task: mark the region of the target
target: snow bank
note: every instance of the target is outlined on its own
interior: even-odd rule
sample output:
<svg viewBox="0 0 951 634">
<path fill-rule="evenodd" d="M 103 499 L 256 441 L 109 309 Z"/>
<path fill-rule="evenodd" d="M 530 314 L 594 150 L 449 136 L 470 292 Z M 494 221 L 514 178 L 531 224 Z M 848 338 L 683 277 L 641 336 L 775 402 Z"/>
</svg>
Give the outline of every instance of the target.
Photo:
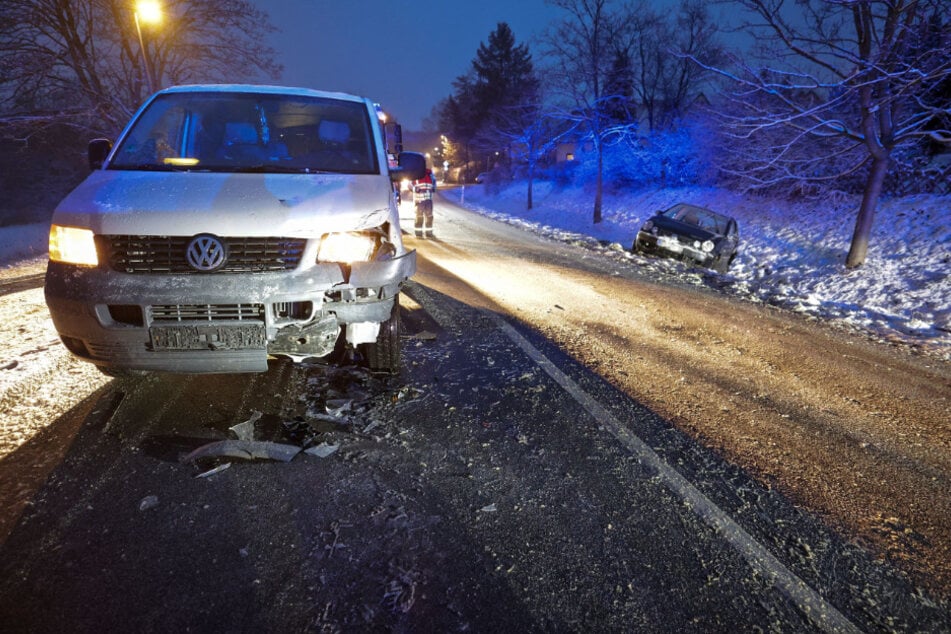
<svg viewBox="0 0 951 634">
<path fill-rule="evenodd" d="M 547 182 L 535 183 L 533 211 L 525 211 L 526 184 L 521 181 L 491 193 L 481 185 L 442 189 L 442 194 L 474 211 L 561 240 L 581 244 L 665 275 L 675 275 L 681 280 L 721 288 L 749 300 L 777 305 L 887 340 L 901 342 L 951 360 L 951 196 L 925 195 L 886 200 L 880 204 L 865 266 L 850 271 L 844 267 L 859 202 L 857 198 L 830 202 L 780 200 L 745 196 L 717 189 L 696 187 L 604 195 L 602 223 L 591 222 L 593 195 L 581 188 L 558 188 Z M 634 255 L 628 251 L 641 224 L 656 211 L 684 200 L 736 217 L 740 226 L 741 250 L 728 275 L 722 276 L 670 260 Z"/>
<path fill-rule="evenodd" d="M 25 259 L 30 259 L 47 255 L 48 248 L 49 223 L 39 223 L 27 225 L 17 225 L 0 227 L 0 266 L 12 264 Z"/>
</svg>

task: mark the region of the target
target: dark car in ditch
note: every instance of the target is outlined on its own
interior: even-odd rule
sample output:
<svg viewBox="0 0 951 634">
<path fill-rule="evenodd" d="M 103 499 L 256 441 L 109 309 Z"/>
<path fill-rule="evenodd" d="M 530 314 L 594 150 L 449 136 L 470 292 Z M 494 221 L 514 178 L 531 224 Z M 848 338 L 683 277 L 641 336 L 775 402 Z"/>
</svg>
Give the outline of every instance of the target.
<svg viewBox="0 0 951 634">
<path fill-rule="evenodd" d="M 737 254 L 739 246 L 739 232 L 736 220 L 705 208 L 685 203 L 679 203 L 664 211 L 659 211 L 645 222 L 637 234 L 632 248 L 633 252 L 658 254 L 693 262 L 710 268 L 720 273 L 726 273 Z"/>
</svg>

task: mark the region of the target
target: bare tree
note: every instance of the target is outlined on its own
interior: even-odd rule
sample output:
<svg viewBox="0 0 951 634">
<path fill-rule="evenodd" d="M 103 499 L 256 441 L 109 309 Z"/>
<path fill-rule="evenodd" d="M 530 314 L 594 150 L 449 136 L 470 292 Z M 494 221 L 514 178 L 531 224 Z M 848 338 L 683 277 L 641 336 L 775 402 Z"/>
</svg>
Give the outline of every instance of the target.
<svg viewBox="0 0 951 634">
<path fill-rule="evenodd" d="M 136 28 L 133 3 L 126 0 L 4 0 L 0 16 L 0 122 L 68 122 L 100 133 L 115 134 L 143 100 L 149 89 L 144 59 L 149 58 L 158 86 L 178 83 L 249 80 L 257 76 L 278 77 L 282 69 L 274 60 L 275 53 L 263 40 L 272 30 L 266 15 L 246 0 L 164 0 L 161 25 L 141 24 L 145 52 L 141 48 Z"/>
<path fill-rule="evenodd" d="M 584 128 L 596 154 L 596 178 L 593 223 L 602 221 L 603 177 L 604 160 L 603 138 L 606 131 L 613 126 L 612 107 L 617 101 L 609 90 L 617 48 L 624 49 L 642 15 L 646 14 L 644 3 L 636 5 L 609 0 L 548 0 L 548 3 L 564 10 L 567 14 L 545 37 L 547 52 L 556 65 L 549 71 L 555 88 L 564 95 L 568 102 L 562 118 Z"/>
<path fill-rule="evenodd" d="M 563 126 L 561 119 L 543 111 L 542 106 L 544 98 L 536 92 L 535 99 L 512 107 L 502 112 L 496 122 L 495 133 L 500 139 L 504 139 L 511 159 L 517 163 L 524 165 L 527 184 L 526 195 L 526 210 L 532 210 L 534 206 L 533 195 L 534 180 L 539 164 L 545 161 L 564 135 L 571 131 Z"/>
<path fill-rule="evenodd" d="M 733 147 L 744 153 L 740 170 L 753 187 L 769 187 L 783 182 L 836 181 L 858 174 L 865 178 L 862 198 L 845 267 L 854 268 L 864 264 L 878 201 L 896 149 L 930 140 L 951 145 L 951 104 L 936 99 L 939 86 L 951 76 L 951 36 L 947 25 L 948 0 L 797 0 L 794 5 L 783 0 L 735 0 L 755 17 L 744 25 L 762 47 L 758 64 L 734 55 L 730 68 L 699 63 L 735 81 L 739 88 L 731 95 L 735 109 L 722 109 L 734 140 Z"/>
<path fill-rule="evenodd" d="M 637 79 L 634 85 L 638 101 L 650 132 L 668 127 L 681 116 L 701 93 L 707 72 L 688 58 L 692 57 L 704 59 L 709 65 L 722 62 L 723 54 L 719 39 L 719 28 L 709 14 L 708 4 L 700 0 L 683 0 L 674 20 L 665 19 L 655 14 L 644 13 L 638 26 L 637 38 L 632 43 L 631 53 L 636 61 Z"/>
</svg>

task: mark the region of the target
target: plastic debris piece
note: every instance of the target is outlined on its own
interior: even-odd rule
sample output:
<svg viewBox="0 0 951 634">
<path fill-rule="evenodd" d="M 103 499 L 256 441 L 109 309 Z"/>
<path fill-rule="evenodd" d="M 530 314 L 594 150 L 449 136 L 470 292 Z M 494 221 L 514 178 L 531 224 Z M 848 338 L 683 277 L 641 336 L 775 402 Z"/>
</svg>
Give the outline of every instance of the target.
<svg viewBox="0 0 951 634">
<path fill-rule="evenodd" d="M 346 416 L 333 416 L 326 414 L 313 414 L 310 416 L 311 420 L 325 422 L 333 423 L 337 425 L 349 425 L 351 422 L 350 418 Z"/>
<path fill-rule="evenodd" d="M 145 497 L 140 501 L 139 506 L 139 511 L 144 511 L 148 510 L 157 506 L 159 502 L 159 498 L 154 495 L 150 495 Z"/>
<path fill-rule="evenodd" d="M 218 465 L 208 470 L 198 474 L 194 477 L 199 478 L 206 478 L 221 472 L 231 467 L 231 463 L 227 462 Z"/>
<path fill-rule="evenodd" d="M 437 335 L 431 331 L 425 330 L 409 337 L 411 339 L 422 341 L 433 341 L 437 339 Z"/>
<path fill-rule="evenodd" d="M 374 429 L 382 425 L 382 422 L 378 420 L 373 420 L 363 429 L 363 433 L 368 433 Z"/>
<path fill-rule="evenodd" d="M 329 415 L 336 417 L 342 417 L 345 412 L 351 411 L 353 402 L 353 399 L 329 399 L 326 403 L 326 410 Z"/>
<path fill-rule="evenodd" d="M 237 424 L 229 428 L 236 436 L 238 440 L 247 441 L 252 441 L 254 438 L 254 425 L 262 416 L 262 412 L 258 411 L 253 411 L 250 417 L 247 421 Z"/>
<path fill-rule="evenodd" d="M 210 443 L 199 447 L 182 458 L 182 462 L 193 462 L 198 459 L 210 457 L 230 457 L 249 460 L 260 459 L 274 460 L 284 462 L 289 462 L 301 451 L 300 447 L 293 445 L 263 441 L 224 440 Z"/>
<path fill-rule="evenodd" d="M 495 512 L 498 510 L 496 504 L 497 503 L 493 503 L 488 505 L 481 508 L 479 512 Z"/>
<path fill-rule="evenodd" d="M 313 447 L 304 450 L 304 453 L 322 458 L 328 457 L 337 451 L 341 445 L 337 444 L 330 444 L 325 442 Z"/>
</svg>

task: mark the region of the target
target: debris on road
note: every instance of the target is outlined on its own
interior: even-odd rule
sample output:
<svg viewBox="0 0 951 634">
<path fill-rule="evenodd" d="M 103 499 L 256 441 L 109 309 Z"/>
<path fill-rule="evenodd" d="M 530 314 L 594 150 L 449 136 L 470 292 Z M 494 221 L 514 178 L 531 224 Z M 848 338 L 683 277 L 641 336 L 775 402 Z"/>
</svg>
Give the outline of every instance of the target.
<svg viewBox="0 0 951 634">
<path fill-rule="evenodd" d="M 206 478 L 221 472 L 231 467 L 231 462 L 225 462 L 214 467 L 208 470 L 203 472 L 196 475 L 195 478 Z"/>
<path fill-rule="evenodd" d="M 254 428 L 255 424 L 262 416 L 262 412 L 256 410 L 252 412 L 251 416 L 248 420 L 228 428 L 234 433 L 238 440 L 246 441 L 250 441 L 254 440 Z"/>
<path fill-rule="evenodd" d="M 362 430 L 362 433 L 367 434 L 374 429 L 384 424 L 379 420 L 374 419 Z"/>
<path fill-rule="evenodd" d="M 257 459 L 274 460 L 284 462 L 289 462 L 301 451 L 300 447 L 288 444 L 263 441 L 223 440 L 206 444 L 196 449 L 181 459 L 183 463 L 194 462 L 203 458 L 228 457 L 252 460 Z"/>
<path fill-rule="evenodd" d="M 144 511 L 148 510 L 157 506 L 159 502 L 159 498 L 155 495 L 149 495 L 142 499 L 139 504 L 139 511 Z"/>
<path fill-rule="evenodd" d="M 340 448 L 340 444 L 332 444 L 324 442 L 319 445 L 305 449 L 304 453 L 322 458 L 328 457 L 334 453 Z"/>
<path fill-rule="evenodd" d="M 326 412 L 335 418 L 342 418 L 346 412 L 351 412 L 353 404 L 353 399 L 328 399 L 325 405 Z"/>
</svg>

